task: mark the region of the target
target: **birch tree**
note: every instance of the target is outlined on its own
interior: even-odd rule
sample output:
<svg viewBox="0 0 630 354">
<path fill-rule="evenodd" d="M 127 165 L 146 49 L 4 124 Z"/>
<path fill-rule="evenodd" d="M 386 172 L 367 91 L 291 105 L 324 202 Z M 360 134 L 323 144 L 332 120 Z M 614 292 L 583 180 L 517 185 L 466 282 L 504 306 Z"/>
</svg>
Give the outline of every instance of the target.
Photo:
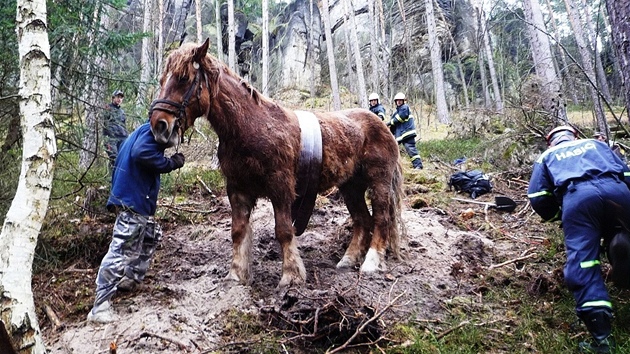
<svg viewBox="0 0 630 354">
<path fill-rule="evenodd" d="M 268 0 L 262 0 L 262 87 L 262 93 L 267 96 L 268 96 L 269 56 L 269 36 L 268 29 L 269 25 L 268 12 Z"/>
<path fill-rule="evenodd" d="M 444 83 L 444 77 L 441 56 L 441 48 L 436 29 L 436 23 L 434 13 L 433 0 L 425 0 L 425 8 L 427 28 L 433 78 L 434 94 L 436 102 L 436 113 L 438 121 L 445 124 L 451 123 L 447 106 Z"/>
<path fill-rule="evenodd" d="M 353 4 L 351 0 L 345 0 L 349 15 L 350 19 L 351 29 L 350 31 L 351 41 L 353 45 L 353 50 L 356 68 L 357 70 L 357 77 L 358 93 L 359 97 L 358 101 L 360 106 L 365 108 L 369 107 L 367 97 L 365 82 L 365 78 L 357 33 L 357 28 Z"/>
<path fill-rule="evenodd" d="M 378 22 L 376 18 L 375 11 L 375 0 L 368 0 L 368 11 L 370 24 L 370 55 L 371 69 L 372 69 L 370 74 L 372 91 L 377 93 L 379 90 L 378 69 L 377 52 L 378 54 L 377 39 L 377 34 Z"/>
<path fill-rule="evenodd" d="M 142 38 L 140 66 L 141 65 L 140 81 L 138 91 L 137 102 L 138 106 L 144 106 L 147 99 L 148 84 L 152 77 L 151 59 L 152 53 L 151 49 L 152 47 L 151 43 L 152 39 L 146 36 Z M 151 33 L 152 23 L 153 0 L 144 0 L 143 21 L 143 33 Z"/>
<path fill-rule="evenodd" d="M 3 330 L 9 337 L 16 352 L 27 354 L 44 354 L 46 349 L 42 339 L 36 314 L 31 284 L 33 259 L 38 236 L 46 213 L 51 190 L 56 146 L 51 109 L 51 84 L 50 55 L 45 0 L 17 0 L 16 28 L 18 43 L 20 74 L 19 87 L 19 102 L 23 141 L 22 163 L 17 190 L 4 222 L 0 236 L 0 310 Z"/>
<path fill-rule="evenodd" d="M 203 38 L 202 37 L 202 32 L 201 11 L 201 0 L 195 0 L 195 11 L 197 38 L 197 43 L 202 43 Z"/>
<path fill-rule="evenodd" d="M 546 33 L 546 29 L 542 14 L 540 5 L 538 0 L 523 0 L 523 8 L 527 24 L 528 32 L 536 74 L 540 78 L 542 87 L 540 93 L 543 104 L 543 110 L 559 122 L 567 122 L 566 109 L 560 90 L 560 81 L 558 77 L 553 63 L 550 43 Z"/>
<path fill-rule="evenodd" d="M 341 104 L 337 76 L 335 56 L 329 11 L 328 0 L 322 0 L 321 5 L 322 9 L 321 11 L 324 24 L 327 48 L 327 55 L 329 67 L 329 71 L 332 94 L 333 110 L 341 110 Z"/>
<path fill-rule="evenodd" d="M 599 89 L 605 100 L 609 102 L 611 101 L 611 96 L 605 72 L 601 58 L 600 51 L 597 42 L 598 33 L 594 27 L 592 17 L 589 9 L 589 5 L 586 0 L 582 0 L 581 4 L 584 12 L 578 10 L 578 14 L 582 15 L 582 21 L 585 25 L 586 39 L 588 43 L 590 52 L 591 51 L 595 59 L 595 66 L 596 78 L 598 83 Z"/>
<path fill-rule="evenodd" d="M 236 64 L 235 31 L 234 4 L 234 0 L 227 0 L 228 16 L 228 66 L 231 70 L 236 71 Z"/>
<path fill-rule="evenodd" d="M 309 9 L 310 13 L 309 24 L 309 42 L 308 48 L 309 52 L 307 53 L 308 57 L 308 64 L 310 71 L 310 83 L 309 85 L 311 102 L 315 95 L 315 54 L 314 31 L 314 0 L 309 0 Z"/>
</svg>

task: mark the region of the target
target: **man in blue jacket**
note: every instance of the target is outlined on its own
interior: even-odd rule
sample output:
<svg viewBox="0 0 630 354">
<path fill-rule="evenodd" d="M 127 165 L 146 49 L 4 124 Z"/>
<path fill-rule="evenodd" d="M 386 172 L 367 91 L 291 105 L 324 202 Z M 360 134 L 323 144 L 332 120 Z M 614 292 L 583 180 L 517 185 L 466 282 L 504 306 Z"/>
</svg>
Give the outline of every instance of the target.
<svg viewBox="0 0 630 354">
<path fill-rule="evenodd" d="M 386 112 L 384 106 L 380 103 L 379 96 L 377 93 L 371 93 L 368 98 L 369 100 L 369 110 L 378 116 L 383 121 L 385 121 L 385 116 Z"/>
<path fill-rule="evenodd" d="M 585 324 L 592 337 L 593 341 L 580 343 L 580 353 L 609 353 L 615 346 L 611 335 L 612 319 L 612 305 L 604 281 L 600 265 L 600 247 L 602 237 L 612 266 L 611 278 L 616 286 L 622 288 L 630 288 L 630 234 L 620 226 L 627 228 L 630 221 L 630 194 L 629 183 L 630 170 L 610 148 L 607 144 L 593 139 L 576 140 L 577 132 L 572 126 L 561 126 L 552 130 L 547 136 L 548 148 L 535 162 L 528 190 L 528 197 L 534 210 L 546 221 L 562 220 L 567 257 L 564 269 L 565 282 L 575 298 L 577 315 Z"/>
<path fill-rule="evenodd" d="M 414 169 L 422 169 L 423 165 L 422 161 L 417 151 L 415 140 L 416 136 L 414 117 L 411 115 L 409 106 L 405 102 L 405 96 L 401 91 L 395 95 L 394 100 L 397 107 L 390 120 L 386 123 L 394 135 L 398 143 L 403 145 L 406 151 L 411 158 L 412 164 Z"/>
<path fill-rule="evenodd" d="M 96 295 L 94 305 L 87 317 L 88 321 L 106 323 L 114 321 L 115 317 L 109 301 L 117 290 L 132 291 L 143 279 L 162 236 L 161 228 L 154 219 L 160 183 L 160 175 L 183 167 L 185 159 L 183 154 L 177 152 L 168 159 L 164 154 L 167 145 L 158 144 L 155 140 L 149 123 L 145 123 L 133 132 L 122 145 L 115 163 L 112 179 L 112 186 L 107 205 L 108 210 L 117 212 L 117 218 L 113 230 L 113 236 L 107 253 L 102 260 L 96 280 Z"/>
</svg>

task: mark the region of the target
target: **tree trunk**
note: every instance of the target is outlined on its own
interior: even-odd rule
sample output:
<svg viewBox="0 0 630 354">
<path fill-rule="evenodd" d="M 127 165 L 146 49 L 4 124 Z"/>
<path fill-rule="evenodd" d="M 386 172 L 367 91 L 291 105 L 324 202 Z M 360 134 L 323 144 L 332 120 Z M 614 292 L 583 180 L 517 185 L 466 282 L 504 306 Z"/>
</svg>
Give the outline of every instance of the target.
<svg viewBox="0 0 630 354">
<path fill-rule="evenodd" d="M 165 16 L 164 9 L 164 0 L 156 0 L 158 4 L 158 14 L 157 29 L 156 33 L 158 46 L 157 50 L 156 61 L 156 72 L 158 75 L 162 73 L 163 69 L 163 58 L 165 54 L 164 47 L 164 39 L 163 24 L 163 20 Z M 148 98 L 151 102 L 156 96 L 156 90 L 152 90 L 151 95 L 148 96 Z"/>
<path fill-rule="evenodd" d="M 551 116 L 555 123 L 567 123 L 566 109 L 565 104 L 560 91 L 560 81 L 553 65 L 551 49 L 549 40 L 546 34 L 546 29 L 541 10 L 538 0 L 524 0 L 523 4 L 523 8 L 527 23 L 528 31 L 534 64 L 537 75 L 540 78 L 542 87 L 540 93 L 542 100 L 542 109 Z"/>
<path fill-rule="evenodd" d="M 622 71 L 622 76 L 625 101 L 627 114 L 630 116 L 630 28 L 630 21 L 627 20 L 630 18 L 630 0 L 606 0 L 606 4 L 611 25 L 613 41 Z"/>
<path fill-rule="evenodd" d="M 365 82 L 365 78 L 357 33 L 357 28 L 353 4 L 351 0 L 345 0 L 346 4 L 349 8 L 349 12 L 350 19 L 351 29 L 350 33 L 353 46 L 354 57 L 357 70 L 357 77 L 358 93 L 359 97 L 358 101 L 360 107 L 368 107 L 368 103 Z"/>
<path fill-rule="evenodd" d="M 203 43 L 202 32 L 201 11 L 201 0 L 195 0 L 195 7 L 196 13 L 195 11 L 197 38 L 197 43 Z"/>
<path fill-rule="evenodd" d="M 96 160 L 98 148 L 100 144 L 99 134 L 101 126 L 99 123 L 98 117 L 103 104 L 99 104 L 104 97 L 97 97 L 101 91 L 98 89 L 105 86 L 104 80 L 98 76 L 94 76 L 93 72 L 93 68 L 102 66 L 103 60 L 102 56 L 95 59 L 95 65 L 87 65 L 87 71 L 86 75 L 88 82 L 83 92 L 82 101 L 89 103 L 85 109 L 85 124 L 84 137 L 82 145 L 82 149 L 79 154 L 79 168 L 84 171 L 88 169 Z M 101 12 L 104 8 L 98 4 L 94 8 L 93 21 L 94 25 L 90 30 L 88 37 L 89 43 L 93 44 L 98 31 L 102 28 L 108 29 L 106 14 L 101 21 Z"/>
<path fill-rule="evenodd" d="M 262 91 L 263 95 L 268 96 L 269 94 L 268 90 L 269 64 L 269 32 L 268 28 L 269 24 L 268 15 L 268 0 L 262 0 Z"/>
<path fill-rule="evenodd" d="M 309 48 L 308 57 L 308 64 L 310 71 L 310 85 L 309 83 L 311 103 L 313 104 L 313 100 L 316 94 L 315 87 L 315 54 L 314 31 L 314 0 L 310 0 L 309 3 L 310 16 L 309 23 L 309 29 L 308 50 Z"/>
<path fill-rule="evenodd" d="M 565 82 L 565 92 L 568 92 L 574 105 L 578 105 L 579 102 L 577 97 L 575 81 L 570 68 L 568 64 L 564 50 L 560 47 L 559 54 L 562 64 L 562 68 L 560 68 L 561 77 L 563 77 Z M 547 8 L 549 15 L 550 22 L 553 33 L 552 33 L 555 38 L 560 38 L 558 27 L 551 5 L 550 0 L 546 0 Z"/>
<path fill-rule="evenodd" d="M 355 84 L 356 82 L 353 78 L 352 59 L 350 38 L 348 33 L 352 30 L 349 27 L 347 2 L 345 0 L 341 0 L 344 7 L 343 30 L 344 39 L 345 43 L 346 59 L 346 69 L 347 73 L 346 80 L 346 86 L 351 92 L 355 90 Z"/>
<path fill-rule="evenodd" d="M 503 113 L 503 105 L 496 72 L 495 67 L 492 49 L 488 32 L 487 22 L 484 11 L 480 9 L 481 18 L 482 41 L 486 56 L 487 60 L 490 77 L 492 85 L 493 93 L 493 98 L 497 112 L 501 114 Z"/>
<path fill-rule="evenodd" d="M 215 22 L 217 38 L 217 54 L 216 52 L 217 57 L 220 61 L 224 60 L 223 50 L 222 35 L 223 37 L 222 31 L 222 27 L 220 11 L 221 1 L 219 0 L 215 0 Z"/>
<path fill-rule="evenodd" d="M 581 22 L 577 10 L 571 0 L 564 0 L 567 12 L 581 58 L 583 71 L 589 82 L 589 89 L 599 131 L 606 132 L 608 131 L 608 127 L 598 92 L 597 81 L 593 65 L 593 61 L 587 44 L 584 35 Z"/>
<path fill-rule="evenodd" d="M 333 110 L 341 110 L 341 105 L 337 76 L 334 47 L 333 42 L 332 32 L 330 22 L 330 16 L 329 11 L 328 0 L 322 0 L 322 12 L 322 19 L 324 23 L 325 32 L 327 48 L 327 54 L 329 67 L 329 71 L 332 94 Z"/>
<path fill-rule="evenodd" d="M 228 8 L 228 67 L 232 70 L 236 72 L 236 59 L 235 36 L 235 29 L 234 6 L 234 0 L 227 0 Z"/>
<path fill-rule="evenodd" d="M 16 194 L 8 211 L 0 235 L 0 310 L 3 328 L 10 340 L 14 350 L 22 354 L 44 354 L 46 350 L 37 320 L 31 284 L 33 259 L 38 236 L 46 213 L 52 185 L 54 162 L 56 151 L 54 128 L 51 112 L 51 92 L 50 49 L 47 31 L 46 0 L 18 0 L 16 22 L 18 42 L 20 77 L 19 87 L 21 124 L 23 137 L 22 165 Z"/>
<path fill-rule="evenodd" d="M 584 10 L 583 17 L 583 21 L 586 25 L 585 29 L 587 34 L 586 38 L 588 41 L 589 49 L 593 54 L 595 58 L 595 69 L 599 88 L 602 95 L 607 102 L 611 102 L 611 96 L 605 72 L 601 58 L 600 51 L 597 45 L 597 38 L 599 34 L 595 29 L 593 25 L 593 20 L 586 0 L 582 0 L 582 7 Z M 579 9 L 577 13 L 581 13 Z"/>
<path fill-rule="evenodd" d="M 450 123 L 449 113 L 447 107 L 444 83 L 444 79 L 441 55 L 441 46 L 436 31 L 436 23 L 434 13 L 433 0 L 425 0 L 425 9 L 428 38 L 430 53 L 433 78 L 434 93 L 436 104 L 436 113 L 438 121 L 444 124 Z"/>
<path fill-rule="evenodd" d="M 376 18 L 375 11 L 375 0 L 368 0 L 368 10 L 370 25 L 370 54 L 371 72 L 370 76 L 371 80 L 371 89 L 370 91 L 378 93 L 380 91 L 379 87 L 378 72 L 378 63 L 377 56 L 378 52 L 377 39 L 377 24 L 378 22 Z"/>
<path fill-rule="evenodd" d="M 141 56 L 140 62 L 141 66 L 140 81 L 138 87 L 137 105 L 142 107 L 145 106 L 147 99 L 148 83 L 153 78 L 152 71 L 152 50 L 151 52 L 152 44 L 152 37 L 142 37 Z M 143 25 L 143 33 L 151 33 L 152 23 L 153 0 L 144 0 Z"/>
</svg>

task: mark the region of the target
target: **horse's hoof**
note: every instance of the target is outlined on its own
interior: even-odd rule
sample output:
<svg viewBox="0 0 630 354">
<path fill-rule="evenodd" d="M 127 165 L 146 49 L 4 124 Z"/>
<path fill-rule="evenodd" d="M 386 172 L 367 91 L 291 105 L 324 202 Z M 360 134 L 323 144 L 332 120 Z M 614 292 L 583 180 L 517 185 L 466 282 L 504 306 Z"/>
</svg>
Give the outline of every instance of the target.
<svg viewBox="0 0 630 354">
<path fill-rule="evenodd" d="M 248 282 L 247 279 L 241 279 L 237 274 L 233 272 L 229 272 L 227 276 L 224 279 L 225 282 L 230 283 L 234 282 L 243 285 L 247 285 Z"/>
<path fill-rule="evenodd" d="M 337 263 L 336 268 L 339 269 L 351 268 L 354 267 L 355 263 L 350 257 L 346 256 L 345 256 Z"/>
<path fill-rule="evenodd" d="M 277 288 L 280 289 L 284 289 L 294 285 L 300 285 L 304 283 L 306 279 L 301 279 L 303 278 L 297 276 L 283 275 L 279 283 Z"/>
<path fill-rule="evenodd" d="M 371 248 L 366 255 L 365 260 L 362 265 L 360 269 L 361 273 L 372 273 L 376 272 L 380 270 L 384 270 L 384 266 L 380 256 L 379 256 L 378 252 Z"/>
</svg>

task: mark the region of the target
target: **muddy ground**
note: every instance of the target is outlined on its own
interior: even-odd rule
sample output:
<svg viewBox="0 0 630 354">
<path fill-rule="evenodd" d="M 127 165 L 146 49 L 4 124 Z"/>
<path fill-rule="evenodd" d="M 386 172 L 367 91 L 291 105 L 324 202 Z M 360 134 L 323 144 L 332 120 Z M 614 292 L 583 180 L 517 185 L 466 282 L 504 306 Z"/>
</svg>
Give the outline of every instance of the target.
<svg viewBox="0 0 630 354">
<path fill-rule="evenodd" d="M 352 235 L 346 207 L 332 195 L 320 197 L 308 228 L 298 239 L 307 274 L 307 282 L 303 286 L 280 290 L 275 287 L 280 280 L 281 254 L 273 233 L 274 226 L 271 204 L 264 200 L 260 200 L 251 218 L 254 231 L 254 261 L 251 285 L 244 286 L 224 281 L 231 261 L 230 210 L 226 196 L 201 196 L 183 206 L 162 201 L 164 238 L 145 281 L 135 293 L 116 295 L 113 303 L 120 321 L 106 325 L 87 323 L 85 318 L 93 300 L 94 282 L 101 255 L 94 255 L 91 262 L 78 262 L 55 274 L 40 273 L 33 282 L 41 327 L 50 353 L 109 353 L 114 342 L 118 353 L 183 353 L 284 352 L 297 353 L 343 349 L 349 352 L 360 352 L 380 346 L 407 345 L 391 336 L 392 330 L 398 323 L 438 323 L 452 302 L 473 300 L 482 290 L 479 281 L 497 268 L 510 274 L 521 271 L 546 241 L 537 233 L 538 219 L 524 200 L 525 184 L 516 176 L 494 176 L 494 192 L 476 199 L 492 203 L 494 195 L 505 194 L 520 202 L 512 213 L 500 212 L 486 206 L 453 201 L 450 197 L 469 198 L 449 190 L 443 182 L 452 171 L 436 163 L 426 162 L 424 171 L 406 173 L 406 197 L 403 215 L 407 232 L 402 262 L 388 255 L 386 272 L 365 276 L 354 270 L 340 272 L 335 267 Z M 113 217 L 105 217 L 80 221 L 87 231 L 110 235 Z M 184 222 L 171 216 L 193 208 L 202 214 L 192 222 Z M 432 191 L 417 180 L 432 180 L 442 187 Z M 56 325 L 53 314 L 60 318 Z M 519 257 L 522 261 L 509 263 Z M 108 235 L 102 241 L 107 245 Z"/>
</svg>

